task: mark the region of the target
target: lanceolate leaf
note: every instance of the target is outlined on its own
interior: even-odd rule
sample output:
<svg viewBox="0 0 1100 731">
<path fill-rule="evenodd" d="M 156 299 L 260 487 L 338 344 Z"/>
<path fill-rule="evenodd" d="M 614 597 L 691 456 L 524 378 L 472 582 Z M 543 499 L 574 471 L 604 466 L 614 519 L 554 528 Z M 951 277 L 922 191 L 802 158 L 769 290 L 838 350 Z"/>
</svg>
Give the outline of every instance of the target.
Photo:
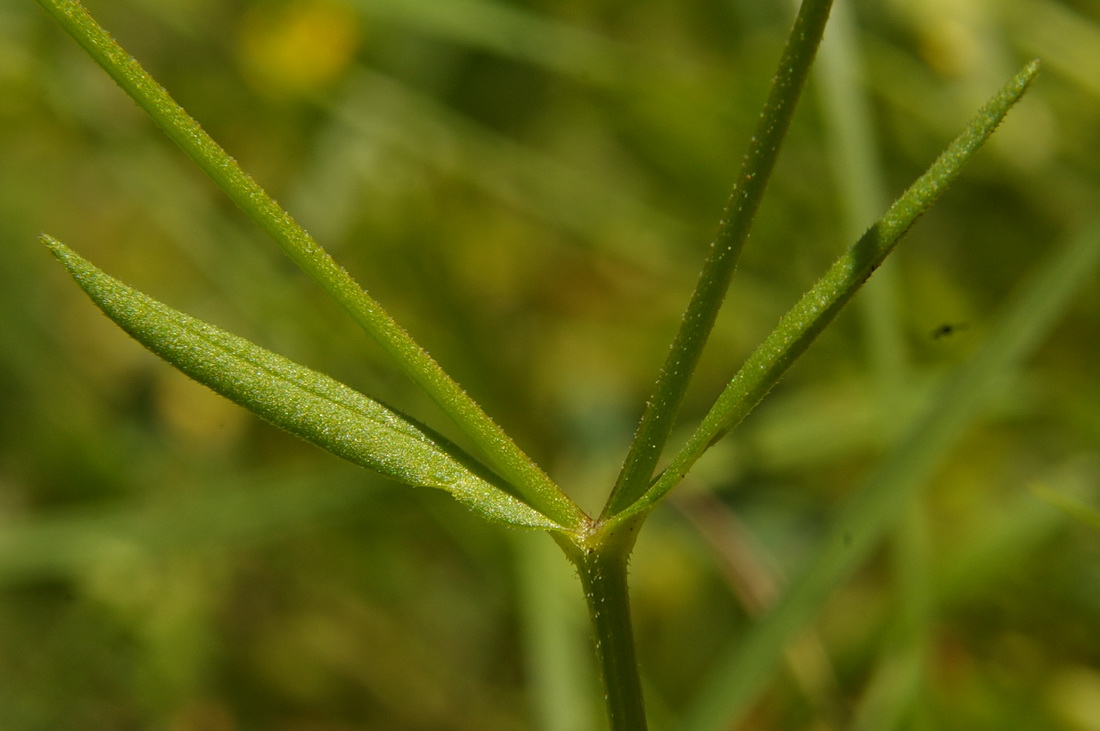
<svg viewBox="0 0 1100 731">
<path fill-rule="evenodd" d="M 274 239 L 292 261 L 323 288 L 366 331 L 481 450 L 493 468 L 531 504 L 558 523 L 577 530 L 587 522 L 587 517 L 481 408 L 346 271 L 220 147 L 186 111 L 96 22 L 78 0 L 37 0 L 142 109 L 248 215 Z"/>
<path fill-rule="evenodd" d="M 410 485 L 440 488 L 492 520 L 527 527 L 563 531 L 562 527 L 505 490 L 496 479 L 454 445 L 420 425 L 335 380 L 271 352 L 251 342 L 175 310 L 107 275 L 48 235 L 42 240 L 107 316 L 146 347 L 184 373 L 276 425 L 336 455 Z"/>
<path fill-rule="evenodd" d="M 661 372 L 653 395 L 648 402 L 620 474 L 602 514 L 603 518 L 615 515 L 640 497 L 646 490 L 665 444 L 675 424 L 675 418 L 692 376 L 719 313 L 735 267 L 770 178 L 826 25 L 833 0 L 804 0 L 801 6 L 766 102 L 714 240 L 710 248 L 699 279 Z"/>
<path fill-rule="evenodd" d="M 774 386 L 790 366 L 833 319 L 891 252 L 898 241 L 954 180 L 965 164 L 992 134 L 1038 73 L 1040 63 L 1036 60 L 1028 64 L 978 112 L 963 132 L 860 239 L 834 263 L 826 273 L 783 317 L 777 326 L 753 353 L 726 387 L 687 443 L 641 497 L 615 515 L 616 519 L 625 519 L 650 509 L 676 485 L 705 451 L 738 424 Z"/>
</svg>

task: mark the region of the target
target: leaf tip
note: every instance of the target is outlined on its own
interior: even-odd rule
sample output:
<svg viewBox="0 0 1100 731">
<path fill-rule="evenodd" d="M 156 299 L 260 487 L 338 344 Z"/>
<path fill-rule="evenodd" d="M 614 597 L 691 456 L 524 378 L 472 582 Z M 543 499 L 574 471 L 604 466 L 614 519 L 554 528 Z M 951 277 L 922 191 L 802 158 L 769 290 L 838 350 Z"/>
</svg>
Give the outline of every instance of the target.
<svg viewBox="0 0 1100 731">
<path fill-rule="evenodd" d="M 63 244 L 48 234 L 44 233 L 38 236 L 40 242 L 53 253 L 57 255 L 58 251 L 65 248 Z"/>
<path fill-rule="evenodd" d="M 1042 62 L 1040 58 L 1034 58 L 1020 71 L 1020 77 L 1025 85 L 1029 85 L 1036 78 L 1040 71 L 1042 66 Z"/>
<path fill-rule="evenodd" d="M 75 253 L 68 247 L 53 237 L 44 233 L 39 236 L 39 240 L 50 252 L 50 253 L 69 269 L 72 270 L 74 262 L 74 258 L 78 258 Z"/>
</svg>

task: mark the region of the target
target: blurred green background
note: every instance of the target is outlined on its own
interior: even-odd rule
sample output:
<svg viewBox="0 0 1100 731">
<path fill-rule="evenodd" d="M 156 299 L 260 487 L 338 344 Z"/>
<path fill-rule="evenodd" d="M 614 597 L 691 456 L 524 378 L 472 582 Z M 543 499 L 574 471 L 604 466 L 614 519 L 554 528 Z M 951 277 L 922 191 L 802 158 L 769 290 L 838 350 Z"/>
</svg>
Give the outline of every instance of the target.
<svg viewBox="0 0 1100 731">
<path fill-rule="evenodd" d="M 546 537 L 489 527 L 441 493 L 395 486 L 285 435 L 174 373 L 103 319 L 35 240 L 45 230 L 143 291 L 322 371 L 447 430 L 448 426 L 377 351 L 167 140 L 31 0 L 0 0 L 0 726 L 6 729 L 598 729 L 600 709 L 578 583 Z M 88 0 L 87 7 L 439 360 L 585 508 L 598 509 L 620 462 L 723 206 L 794 12 L 791 3 L 759 0 Z M 903 243 L 895 258 L 764 402 L 648 523 L 632 563 L 636 633 L 655 728 L 675 729 L 727 646 L 751 628 L 754 608 L 811 556 L 836 507 L 889 446 L 932 388 L 980 347 L 1000 307 L 1049 254 L 1100 216 L 1100 3 L 1095 0 L 839 0 L 820 68 L 805 97 L 682 419 L 689 427 L 780 314 L 957 133 L 982 102 L 1034 55 L 1046 63 L 1037 84 L 959 181 Z M 986 416 L 969 430 L 874 560 L 838 590 L 737 729 L 1100 729 L 1100 531 L 1057 510 L 1037 489 L 1100 505 L 1100 290 L 1094 277 Z"/>
</svg>

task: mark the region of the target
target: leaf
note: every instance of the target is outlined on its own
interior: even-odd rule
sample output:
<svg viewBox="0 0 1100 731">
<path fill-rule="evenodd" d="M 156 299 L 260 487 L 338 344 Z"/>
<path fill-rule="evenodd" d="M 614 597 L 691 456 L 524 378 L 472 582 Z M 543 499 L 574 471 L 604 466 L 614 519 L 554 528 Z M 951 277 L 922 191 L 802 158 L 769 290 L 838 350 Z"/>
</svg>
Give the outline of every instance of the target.
<svg viewBox="0 0 1100 731">
<path fill-rule="evenodd" d="M 732 647 L 715 655 L 722 658 L 714 667 L 711 680 L 702 685 L 684 728 L 693 731 L 714 731 L 735 727 L 781 658 L 788 641 L 811 622 L 836 588 L 862 564 L 904 512 L 914 497 L 931 480 L 942 461 L 1001 392 L 1008 376 L 1019 371 L 1100 267 L 1100 217 L 1068 239 L 1003 308 L 981 349 L 943 383 L 921 413 L 911 420 L 897 444 L 851 494 L 830 523 L 828 534 L 819 542 L 801 573 L 793 578 L 784 594 L 761 620 Z"/>
<path fill-rule="evenodd" d="M 158 126 L 251 218 L 281 247 L 287 256 L 341 305 L 349 314 L 482 451 L 494 470 L 515 487 L 527 502 L 559 524 L 578 530 L 588 518 L 561 490 L 387 312 L 231 157 L 95 20 L 77 0 L 37 0 L 137 104 L 146 111 Z"/>
<path fill-rule="evenodd" d="M 565 529 L 514 496 L 494 476 L 450 442 L 425 427 L 329 377 L 269 351 L 249 341 L 173 309 L 107 275 L 57 240 L 45 235 L 42 240 L 104 314 L 151 351 L 192 378 L 282 428 L 338 456 L 409 485 L 443 489 L 468 506 L 492 520 L 520 526 L 556 530 Z"/>
<path fill-rule="evenodd" d="M 720 223 L 716 237 L 710 248 L 697 284 L 661 371 L 652 397 L 648 401 L 620 474 L 603 510 L 602 517 L 615 516 L 644 495 L 675 422 L 675 418 L 722 305 L 737 261 L 744 245 L 777 159 L 826 25 L 833 0 L 806 0 L 802 4 L 773 80 L 773 84 Z"/>
<path fill-rule="evenodd" d="M 977 152 L 1027 89 L 1039 71 L 1039 63 L 1036 59 L 1028 64 L 981 108 L 965 129 L 933 163 L 862 237 L 837 259 L 826 273 L 781 319 L 776 327 L 749 357 L 723 391 L 686 444 L 640 498 L 613 517 L 624 520 L 653 508 L 683 478 L 701 455 L 736 426 L 768 393 L 787 370 L 844 307 L 891 252 L 900 239 L 958 176 L 966 162 Z"/>
</svg>

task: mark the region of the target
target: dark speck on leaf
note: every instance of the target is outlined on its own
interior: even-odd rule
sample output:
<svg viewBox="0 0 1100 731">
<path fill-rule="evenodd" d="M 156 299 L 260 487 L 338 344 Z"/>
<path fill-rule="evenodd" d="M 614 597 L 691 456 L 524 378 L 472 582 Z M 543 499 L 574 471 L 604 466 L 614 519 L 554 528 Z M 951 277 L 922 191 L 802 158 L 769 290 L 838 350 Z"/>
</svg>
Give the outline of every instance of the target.
<svg viewBox="0 0 1100 731">
<path fill-rule="evenodd" d="M 944 323 L 935 328 L 930 334 L 933 340 L 939 340 L 957 333 L 968 328 L 968 325 L 964 323 Z"/>
</svg>

